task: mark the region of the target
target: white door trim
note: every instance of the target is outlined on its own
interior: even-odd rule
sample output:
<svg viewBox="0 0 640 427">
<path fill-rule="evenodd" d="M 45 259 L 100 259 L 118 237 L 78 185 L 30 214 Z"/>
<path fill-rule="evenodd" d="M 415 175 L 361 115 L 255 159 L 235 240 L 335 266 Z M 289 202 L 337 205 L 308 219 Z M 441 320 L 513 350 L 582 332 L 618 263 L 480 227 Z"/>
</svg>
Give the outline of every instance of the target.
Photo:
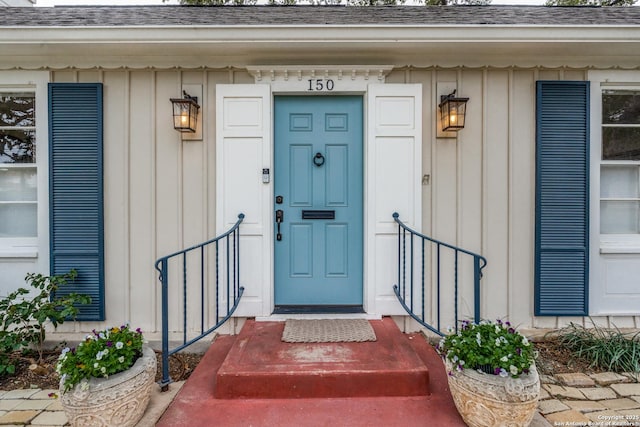
<svg viewBox="0 0 640 427">
<path fill-rule="evenodd" d="M 241 281 L 246 290 L 235 316 L 270 318 L 274 307 L 273 222 L 273 182 L 262 183 L 262 168 L 268 168 L 273 178 L 273 96 L 277 94 L 334 95 L 363 94 L 364 144 L 364 226 L 363 307 L 368 317 L 406 314 L 396 299 L 392 289 L 396 279 L 396 242 L 397 228 L 390 214 L 397 210 L 404 221 L 419 231 L 421 225 L 422 111 L 422 88 L 420 84 L 384 84 L 385 71 L 375 72 L 375 84 L 368 69 L 384 67 L 355 67 L 343 66 L 341 81 L 338 67 L 269 67 L 268 77 L 256 67 L 249 70 L 260 84 L 217 85 L 216 123 L 216 162 L 217 232 L 223 231 L 236 221 L 237 211 L 247 211 L 245 221 L 241 226 L 242 246 Z M 234 102 L 247 103 L 252 108 L 237 109 L 236 115 L 223 111 Z M 311 78 L 312 87 L 318 79 L 322 81 L 324 90 L 308 90 Z M 235 144 L 245 144 L 245 149 L 233 149 Z M 330 90 L 326 90 L 328 79 L 334 80 Z M 345 70 L 356 70 L 348 79 Z"/>
<path fill-rule="evenodd" d="M 272 124 L 270 87 L 266 85 L 241 84 L 237 85 L 216 85 L 216 234 L 220 235 L 236 223 L 238 213 L 245 213 L 245 218 L 240 227 L 240 266 L 241 272 L 240 283 L 245 289 L 241 302 L 234 315 L 240 317 L 263 315 L 272 311 L 273 307 L 272 291 L 273 265 L 272 242 L 273 228 L 271 220 L 273 193 L 272 185 L 262 182 L 262 168 L 272 169 Z M 226 276 L 226 272 L 222 272 L 222 281 Z"/>
<path fill-rule="evenodd" d="M 422 217 L 422 84 L 371 84 L 368 88 L 366 109 L 367 125 L 365 144 L 365 223 L 365 292 L 370 291 L 365 296 L 370 312 L 382 315 L 407 315 L 393 292 L 392 286 L 397 283 L 397 238 L 398 228 L 392 217 L 393 212 L 398 212 L 402 221 L 417 231 L 421 231 Z"/>
</svg>

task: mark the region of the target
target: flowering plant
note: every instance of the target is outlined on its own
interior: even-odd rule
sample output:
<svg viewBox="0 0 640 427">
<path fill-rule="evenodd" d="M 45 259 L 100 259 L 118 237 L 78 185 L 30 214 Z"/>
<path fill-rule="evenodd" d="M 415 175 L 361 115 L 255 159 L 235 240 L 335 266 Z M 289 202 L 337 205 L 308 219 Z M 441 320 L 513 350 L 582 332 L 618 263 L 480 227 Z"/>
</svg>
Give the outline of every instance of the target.
<svg viewBox="0 0 640 427">
<path fill-rule="evenodd" d="M 437 351 L 444 359 L 448 360 L 458 372 L 466 368 L 477 369 L 484 372 L 505 377 L 510 376 L 515 378 L 523 373 L 527 374 L 534 361 L 534 350 L 527 338 L 515 330 L 510 323 L 497 320 L 495 324 L 489 321 L 482 321 L 478 324 L 463 320 L 460 330 L 456 333 L 443 337 L 437 347 Z"/>
<path fill-rule="evenodd" d="M 64 392 L 68 391 L 84 379 L 106 377 L 126 370 L 131 367 L 142 353 L 143 335 L 140 329 L 131 330 L 128 325 L 124 325 L 100 331 L 93 330 L 75 349 L 67 347 L 63 349 L 58 359 L 56 370 L 60 377 L 61 387 Z"/>
</svg>

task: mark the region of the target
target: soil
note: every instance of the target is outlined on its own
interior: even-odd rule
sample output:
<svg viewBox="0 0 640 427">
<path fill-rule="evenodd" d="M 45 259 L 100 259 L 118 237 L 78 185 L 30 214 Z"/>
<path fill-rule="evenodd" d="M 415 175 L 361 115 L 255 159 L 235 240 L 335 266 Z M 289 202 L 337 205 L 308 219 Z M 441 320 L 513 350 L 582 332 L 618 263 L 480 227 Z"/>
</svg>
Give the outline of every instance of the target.
<svg viewBox="0 0 640 427">
<path fill-rule="evenodd" d="M 60 351 L 45 352 L 44 363 L 36 371 L 29 368 L 36 363 L 34 359 L 27 357 L 16 355 L 19 359 L 16 375 L 0 377 L 0 390 L 8 390 L 32 388 L 49 389 L 57 389 L 59 380 L 58 376 L 55 371 L 55 364 Z M 539 355 L 536 360 L 536 365 L 540 374 L 549 375 L 560 373 L 571 373 L 575 372 L 592 373 L 601 372 L 596 368 L 590 367 L 588 362 L 583 359 L 578 359 L 568 350 L 562 347 L 553 338 L 545 341 L 533 343 Z M 196 367 L 203 355 L 195 353 L 179 353 L 169 357 L 170 377 L 175 381 L 186 380 Z M 161 380 L 161 352 L 156 352 L 158 360 L 158 368 L 155 381 Z"/>
<path fill-rule="evenodd" d="M 25 356 L 18 354 L 13 355 L 18 361 L 15 375 L 7 376 L 0 376 L 0 390 L 10 391 L 9 390 L 34 388 L 45 389 L 58 389 L 59 381 L 59 377 L 55 370 L 55 365 L 60 352 L 57 350 L 48 350 L 43 356 L 44 362 L 38 366 L 34 357 Z M 169 369 L 170 375 L 173 381 L 177 381 L 186 380 L 196 367 L 203 355 L 194 353 L 179 353 L 169 357 Z M 161 379 L 162 366 L 161 353 L 156 350 L 157 362 L 156 382 Z"/>
<path fill-rule="evenodd" d="M 546 375 L 550 375 L 562 373 L 582 373 L 589 374 L 603 372 L 600 368 L 590 366 L 590 362 L 582 358 L 578 358 L 569 350 L 563 347 L 559 344 L 557 339 L 552 338 L 541 342 L 535 342 L 534 345 L 537 351 L 536 366 L 539 374 Z"/>
</svg>

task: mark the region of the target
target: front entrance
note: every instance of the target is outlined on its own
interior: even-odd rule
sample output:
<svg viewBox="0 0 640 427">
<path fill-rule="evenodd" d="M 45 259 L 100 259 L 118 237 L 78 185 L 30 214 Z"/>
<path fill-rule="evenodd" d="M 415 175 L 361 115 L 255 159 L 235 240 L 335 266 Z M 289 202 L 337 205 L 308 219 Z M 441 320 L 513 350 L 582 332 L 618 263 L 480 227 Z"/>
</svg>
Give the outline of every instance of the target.
<svg viewBox="0 0 640 427">
<path fill-rule="evenodd" d="M 274 103 L 274 157 L 275 223 L 274 232 L 275 278 L 275 310 L 313 310 L 349 308 L 361 310 L 363 302 L 363 115 L 362 96 L 276 96 Z"/>
</svg>

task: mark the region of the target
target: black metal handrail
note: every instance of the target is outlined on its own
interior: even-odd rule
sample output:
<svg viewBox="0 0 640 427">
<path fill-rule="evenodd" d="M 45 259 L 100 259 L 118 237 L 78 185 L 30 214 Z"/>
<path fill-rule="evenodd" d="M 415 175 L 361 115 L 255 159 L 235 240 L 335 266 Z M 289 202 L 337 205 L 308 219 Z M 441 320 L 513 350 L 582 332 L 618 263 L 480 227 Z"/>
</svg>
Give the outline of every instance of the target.
<svg viewBox="0 0 640 427">
<path fill-rule="evenodd" d="M 226 322 L 237 308 L 244 290 L 240 283 L 240 238 L 239 227 L 245 217 L 241 212 L 238 216 L 238 221 L 227 231 L 221 235 L 202 243 L 160 258 L 156 261 L 155 266 L 159 273 L 159 278 L 162 288 L 162 378 L 160 382 L 163 391 L 168 390 L 168 384 L 172 381 L 169 374 L 169 357 L 208 335 Z M 183 318 L 183 335 L 182 344 L 170 350 L 169 345 L 169 333 L 168 329 L 169 321 L 169 260 L 182 255 Z M 189 253 L 198 251 L 200 267 L 200 335 L 187 341 L 187 260 Z M 205 279 L 207 270 L 206 253 L 212 245 L 215 252 L 215 314 L 216 324 L 205 330 Z M 220 301 L 220 283 L 221 269 L 226 288 L 226 301 Z M 222 249 L 224 256 L 224 270 L 220 266 L 220 253 Z"/>
<path fill-rule="evenodd" d="M 443 337 L 441 325 L 441 289 L 442 249 L 453 251 L 453 290 L 454 294 L 453 307 L 456 332 L 459 319 L 458 301 L 459 287 L 459 262 L 460 255 L 472 256 L 473 268 L 473 297 L 474 301 L 473 314 L 474 322 L 478 323 L 480 319 L 480 283 L 483 268 L 487 265 L 487 260 L 480 255 L 474 253 L 426 236 L 410 228 L 401 221 L 398 213 L 393 213 L 393 217 L 398 226 L 398 283 L 392 287 L 400 303 L 410 316 L 427 329 Z M 426 293 L 425 289 L 427 271 L 425 265 L 425 260 L 429 255 L 425 247 L 427 241 L 435 246 L 435 267 L 431 274 L 435 274 L 436 290 L 436 326 L 429 324 L 426 320 Z M 418 275 L 420 289 L 416 289 L 418 279 Z M 420 309 L 420 313 L 415 313 L 416 309 Z M 420 292 L 416 298 L 416 291 Z"/>
</svg>

